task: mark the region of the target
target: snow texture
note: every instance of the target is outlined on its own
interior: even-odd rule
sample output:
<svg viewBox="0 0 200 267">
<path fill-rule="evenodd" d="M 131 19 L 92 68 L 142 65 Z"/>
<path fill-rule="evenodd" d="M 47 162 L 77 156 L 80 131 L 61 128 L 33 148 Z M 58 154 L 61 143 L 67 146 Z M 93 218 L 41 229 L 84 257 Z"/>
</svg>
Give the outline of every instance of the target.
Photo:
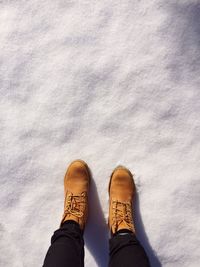
<svg viewBox="0 0 200 267">
<path fill-rule="evenodd" d="M 108 208 L 108 184 L 110 175 L 114 167 L 119 164 L 127 166 L 135 175 L 135 181 L 137 188 L 137 197 L 135 205 L 135 218 L 138 237 L 145 248 L 153 267 L 199 267 L 200 243 L 200 119 L 200 1 L 190 0 L 154 0 L 150 1 L 140 0 L 91 1 L 87 0 L 29 0 L 0 0 L 0 7 L 0 152 L 1 182 L 0 199 L 1 203 L 0 220 L 0 267 L 42 266 L 53 232 L 59 225 L 63 209 L 63 177 L 68 164 L 75 159 L 80 158 L 86 161 L 92 170 L 93 180 L 90 195 L 90 215 L 85 234 L 85 265 L 106 267 L 108 259 L 108 230 L 107 226 Z"/>
</svg>

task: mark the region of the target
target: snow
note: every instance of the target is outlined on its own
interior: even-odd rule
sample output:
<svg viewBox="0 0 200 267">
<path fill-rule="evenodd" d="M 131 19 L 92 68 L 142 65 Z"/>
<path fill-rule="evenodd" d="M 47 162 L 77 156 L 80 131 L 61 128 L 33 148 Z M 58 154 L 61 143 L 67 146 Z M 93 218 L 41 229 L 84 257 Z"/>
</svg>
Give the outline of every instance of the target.
<svg viewBox="0 0 200 267">
<path fill-rule="evenodd" d="M 138 237 L 147 252 L 153 267 L 198 267 L 200 251 L 200 183 L 199 179 L 200 169 L 200 101 L 200 1 L 194 0 L 169 1 L 159 0 L 146 1 L 118 0 L 114 1 L 62 0 L 53 1 L 47 0 L 13 1 L 1 0 L 0 5 L 0 149 L 1 188 L 0 193 L 1 208 L 0 219 L 0 265 L 5 267 L 42 266 L 53 232 L 59 225 L 63 210 L 63 179 L 67 166 L 72 160 L 80 158 L 86 161 L 90 167 L 93 175 L 93 180 L 90 196 L 90 215 L 85 234 L 85 266 L 106 266 L 108 258 L 108 230 L 107 226 L 108 208 L 108 184 L 110 175 L 114 167 L 119 164 L 127 166 L 135 175 L 135 181 L 137 188 L 137 197 L 135 205 L 135 218 Z"/>
</svg>

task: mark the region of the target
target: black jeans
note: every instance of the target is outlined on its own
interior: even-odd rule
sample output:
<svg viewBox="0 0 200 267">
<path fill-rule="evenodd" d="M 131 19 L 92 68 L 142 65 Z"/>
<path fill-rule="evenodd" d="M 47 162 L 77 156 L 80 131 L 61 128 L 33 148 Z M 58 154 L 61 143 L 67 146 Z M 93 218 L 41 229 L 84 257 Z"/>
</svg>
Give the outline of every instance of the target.
<svg viewBox="0 0 200 267">
<path fill-rule="evenodd" d="M 84 267 L 84 248 L 83 231 L 80 230 L 79 224 L 73 221 L 66 221 L 54 234 L 51 239 L 51 245 L 47 253 L 45 258 L 43 267 Z M 150 267 L 150 265 L 146 253 L 134 234 L 125 230 L 119 230 L 109 241 L 109 257 L 110 255 L 109 263 L 109 267 Z"/>
</svg>

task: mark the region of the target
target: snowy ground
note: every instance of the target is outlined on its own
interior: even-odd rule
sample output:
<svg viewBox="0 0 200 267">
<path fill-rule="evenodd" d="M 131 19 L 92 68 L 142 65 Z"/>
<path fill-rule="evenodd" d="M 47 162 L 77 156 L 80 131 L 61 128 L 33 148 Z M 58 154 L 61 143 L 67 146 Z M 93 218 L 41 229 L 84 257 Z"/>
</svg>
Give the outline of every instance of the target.
<svg viewBox="0 0 200 267">
<path fill-rule="evenodd" d="M 106 267 L 108 232 L 107 228 L 108 204 L 107 188 L 110 174 L 116 165 L 123 164 L 134 172 L 138 194 L 135 206 L 136 226 L 139 238 L 147 251 L 153 267 L 199 267 L 200 243 L 200 178 L 200 51 L 200 1 L 130 0 L 101 1 L 77 0 L 31 0 L 0 0 L 0 13 L 0 151 L 1 186 L 0 195 L 1 206 L 0 217 L 0 265 L 6 267 L 41 266 L 50 242 L 50 237 L 59 224 L 63 210 L 63 178 L 67 165 L 76 158 L 81 158 L 89 164 L 93 174 L 93 182 L 91 194 L 90 216 L 85 235 L 86 247 L 85 266 L 97 266 Z"/>
</svg>

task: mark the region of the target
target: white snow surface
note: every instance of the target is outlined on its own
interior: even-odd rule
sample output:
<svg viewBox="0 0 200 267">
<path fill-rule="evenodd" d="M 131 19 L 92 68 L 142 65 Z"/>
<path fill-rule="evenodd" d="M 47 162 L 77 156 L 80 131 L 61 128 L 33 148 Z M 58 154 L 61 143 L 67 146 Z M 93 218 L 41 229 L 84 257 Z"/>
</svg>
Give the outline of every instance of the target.
<svg viewBox="0 0 200 267">
<path fill-rule="evenodd" d="M 135 218 L 138 237 L 147 252 L 153 267 L 200 267 L 200 241 L 200 95 L 200 1 L 130 0 L 101 1 L 77 0 L 29 0 L 0 0 L 0 7 L 0 152 L 1 182 L 0 199 L 1 203 L 0 220 L 0 267 L 42 266 L 53 232 L 58 228 L 63 210 L 63 178 L 68 164 L 73 160 L 79 158 L 85 160 L 91 169 L 93 178 L 90 194 L 90 212 L 85 234 L 85 266 L 97 266 L 106 267 L 108 260 L 108 184 L 111 172 L 117 165 L 122 164 L 129 168 L 135 175 L 137 194 L 135 205 Z"/>
</svg>

